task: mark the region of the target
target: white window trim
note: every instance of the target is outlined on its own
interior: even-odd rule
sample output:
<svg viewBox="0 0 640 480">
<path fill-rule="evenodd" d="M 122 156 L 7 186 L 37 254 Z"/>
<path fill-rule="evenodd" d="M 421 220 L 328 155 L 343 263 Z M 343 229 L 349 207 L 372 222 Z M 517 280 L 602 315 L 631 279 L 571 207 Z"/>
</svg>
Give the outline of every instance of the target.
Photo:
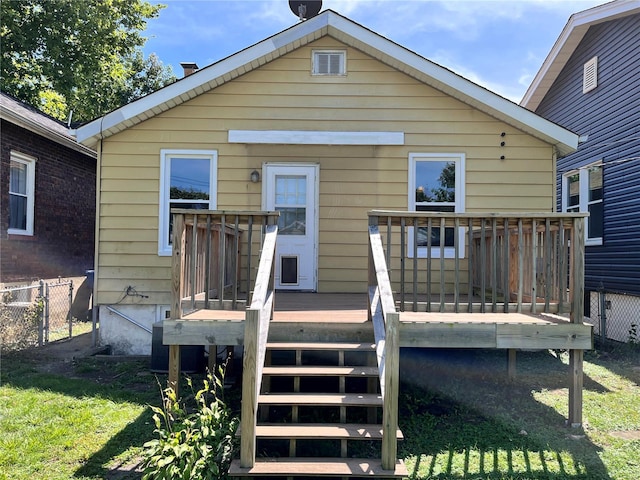
<svg viewBox="0 0 640 480">
<path fill-rule="evenodd" d="M 160 155 L 161 160 L 160 165 L 159 217 L 158 240 L 158 256 L 172 256 L 172 246 L 168 243 L 169 217 L 170 171 L 169 163 L 172 158 L 201 158 L 210 160 L 210 188 L 209 209 L 214 211 L 217 207 L 217 162 L 218 154 L 216 150 L 200 150 L 162 149 Z"/>
<path fill-rule="evenodd" d="M 408 211 L 416 211 L 415 200 L 416 188 L 417 188 L 415 175 L 416 163 L 420 161 L 432 161 L 443 160 L 455 162 L 455 199 L 454 213 L 465 213 L 465 183 L 466 158 L 464 153 L 409 153 L 408 182 Z M 459 258 L 464 258 L 465 254 L 465 228 L 460 227 L 458 232 L 459 246 Z M 413 258 L 413 227 L 409 227 L 407 255 L 409 258 Z M 444 258 L 455 258 L 455 251 L 454 247 L 444 247 Z M 418 258 L 427 258 L 427 247 L 418 247 Z M 431 258 L 440 258 L 440 247 L 431 247 Z"/>
<path fill-rule="evenodd" d="M 583 71 L 583 94 L 589 92 L 593 90 L 597 87 L 598 83 L 598 57 L 594 56 L 584 64 Z"/>
<path fill-rule="evenodd" d="M 315 76 L 335 76 L 333 77 L 346 76 L 347 75 L 347 71 L 346 67 L 347 63 L 347 54 L 346 50 L 324 49 L 313 49 L 312 52 L 312 57 L 311 61 L 312 65 L 312 75 Z M 329 54 L 327 55 L 337 54 L 341 56 L 340 73 L 322 73 L 317 71 L 317 55 L 321 54 Z"/>
<path fill-rule="evenodd" d="M 568 181 L 569 177 L 579 173 L 579 212 L 588 212 L 588 208 L 589 204 L 600 203 L 604 203 L 604 199 L 592 202 L 589 202 L 589 170 L 591 167 L 602 166 L 602 162 L 595 162 L 580 168 L 564 173 L 562 177 L 562 212 L 568 212 L 568 206 L 569 194 Z M 586 217 L 584 230 L 585 238 L 585 245 L 590 246 L 598 246 L 603 244 L 603 237 L 589 237 L 589 217 Z"/>
<path fill-rule="evenodd" d="M 35 189 L 35 176 L 36 158 L 17 151 L 12 150 L 10 153 L 10 161 L 24 164 L 27 168 L 26 190 L 27 204 L 27 209 L 26 228 L 22 229 L 8 228 L 7 234 L 14 235 L 33 236 L 34 232 Z"/>
</svg>

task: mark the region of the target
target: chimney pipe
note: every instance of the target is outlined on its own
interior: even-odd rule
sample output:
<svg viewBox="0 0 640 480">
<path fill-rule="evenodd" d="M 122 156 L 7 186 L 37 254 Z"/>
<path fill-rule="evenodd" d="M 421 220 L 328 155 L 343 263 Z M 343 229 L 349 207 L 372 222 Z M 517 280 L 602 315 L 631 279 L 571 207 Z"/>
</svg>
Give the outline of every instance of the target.
<svg viewBox="0 0 640 480">
<path fill-rule="evenodd" d="M 183 77 L 186 77 L 197 71 L 199 69 L 198 65 L 194 62 L 180 62 L 181 67 L 182 66 L 184 73 Z"/>
</svg>

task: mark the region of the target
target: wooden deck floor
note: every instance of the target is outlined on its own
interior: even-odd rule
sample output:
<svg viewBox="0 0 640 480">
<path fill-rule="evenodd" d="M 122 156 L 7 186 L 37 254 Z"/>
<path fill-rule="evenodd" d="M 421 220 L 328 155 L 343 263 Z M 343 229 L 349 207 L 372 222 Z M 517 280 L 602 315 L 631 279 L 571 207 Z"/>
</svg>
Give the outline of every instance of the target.
<svg viewBox="0 0 640 480">
<path fill-rule="evenodd" d="M 585 324 L 570 323 L 567 318 L 552 314 L 504 313 L 400 312 L 400 346 L 438 348 L 527 348 L 592 349 L 592 326 Z M 367 321 L 367 296 L 360 294 L 329 294 L 276 292 L 274 314 L 270 329 L 270 340 L 275 341 L 288 341 L 295 335 L 297 341 L 373 341 L 373 328 Z M 168 320 L 164 322 L 164 343 L 187 345 L 211 344 L 228 345 L 242 344 L 245 314 L 243 310 L 206 310 L 202 309 L 189 314 L 180 320 Z"/>
</svg>

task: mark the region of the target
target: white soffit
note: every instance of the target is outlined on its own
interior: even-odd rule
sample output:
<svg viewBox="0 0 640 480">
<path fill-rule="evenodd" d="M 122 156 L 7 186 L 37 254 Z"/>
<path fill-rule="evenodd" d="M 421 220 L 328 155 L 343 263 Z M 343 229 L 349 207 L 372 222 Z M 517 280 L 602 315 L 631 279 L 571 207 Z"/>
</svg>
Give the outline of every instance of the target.
<svg viewBox="0 0 640 480">
<path fill-rule="evenodd" d="M 228 143 L 263 144 L 284 144 L 307 145 L 404 145 L 404 132 L 356 132 L 334 131 L 281 131 L 271 130 L 267 131 L 251 130 L 228 130 Z"/>
</svg>

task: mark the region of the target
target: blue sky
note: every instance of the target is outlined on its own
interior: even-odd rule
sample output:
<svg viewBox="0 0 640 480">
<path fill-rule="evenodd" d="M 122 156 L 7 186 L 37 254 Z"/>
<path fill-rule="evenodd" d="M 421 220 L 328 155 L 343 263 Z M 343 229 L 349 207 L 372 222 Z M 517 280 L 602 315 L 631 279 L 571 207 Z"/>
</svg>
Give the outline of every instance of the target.
<svg viewBox="0 0 640 480">
<path fill-rule="evenodd" d="M 572 13 L 606 3 L 602 0 L 447 0 L 324 0 L 322 9 L 331 9 L 409 49 L 515 102 L 519 102 Z M 162 62 L 172 66 L 175 76 L 182 76 L 181 61 L 194 61 L 202 68 L 300 22 L 290 10 L 287 0 L 166 0 L 153 2 L 167 5 L 158 18 L 149 21 L 145 35 L 149 38 L 145 47 L 145 54 L 156 53 Z"/>
</svg>

